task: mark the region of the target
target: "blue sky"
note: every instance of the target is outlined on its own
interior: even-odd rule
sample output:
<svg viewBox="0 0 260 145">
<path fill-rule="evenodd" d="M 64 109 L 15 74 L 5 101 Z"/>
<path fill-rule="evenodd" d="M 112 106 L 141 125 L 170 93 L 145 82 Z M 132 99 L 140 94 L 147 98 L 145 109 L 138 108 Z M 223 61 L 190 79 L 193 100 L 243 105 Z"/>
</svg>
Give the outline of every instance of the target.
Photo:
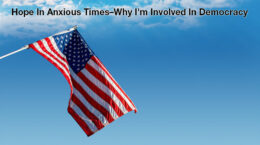
<svg viewBox="0 0 260 145">
<path fill-rule="evenodd" d="M 76 1 L 66 1 L 58 0 L 53 3 L 49 0 L 43 1 L 24 1 L 14 4 L 12 0 L 0 1 L 1 6 L 0 13 L 0 55 L 2 55 L 77 24 L 81 26 L 78 29 L 92 49 L 134 102 L 139 111 L 136 115 L 132 112 L 117 120 L 92 136 L 88 138 L 67 112 L 70 91 L 69 86 L 59 71 L 46 60 L 32 50 L 27 50 L 14 55 L 0 61 L 0 89 L 1 94 L 0 113 L 0 145 L 69 145 L 73 144 L 80 145 L 102 145 L 106 144 L 121 145 L 156 145 L 160 144 L 167 145 L 260 145 L 260 125 L 260 53 L 259 46 L 260 42 L 259 29 L 260 22 L 257 9 L 258 1 L 250 0 L 236 1 L 224 0 L 202 1 L 197 0 L 141 1 L 101 1 L 97 3 Z M 134 7 L 138 4 L 142 7 L 156 6 L 160 8 L 171 7 L 183 8 L 188 7 L 196 8 L 200 7 L 232 9 L 248 9 L 249 13 L 247 18 L 231 16 L 185 17 L 179 21 L 176 17 L 136 18 L 128 19 L 121 17 L 44 17 L 40 18 L 36 17 L 21 18 L 8 15 L 11 8 L 19 4 L 19 8 L 56 7 L 60 5 L 70 8 L 81 8 L 89 6 L 100 8 L 118 6 L 124 6 Z"/>
</svg>

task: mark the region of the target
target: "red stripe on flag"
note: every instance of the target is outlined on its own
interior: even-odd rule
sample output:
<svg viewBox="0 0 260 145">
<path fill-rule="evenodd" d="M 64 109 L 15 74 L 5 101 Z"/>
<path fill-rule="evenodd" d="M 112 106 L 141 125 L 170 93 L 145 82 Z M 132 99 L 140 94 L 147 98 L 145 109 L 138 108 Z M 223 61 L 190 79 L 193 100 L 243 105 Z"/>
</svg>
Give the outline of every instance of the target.
<svg viewBox="0 0 260 145">
<path fill-rule="evenodd" d="M 86 77 L 84 75 L 82 72 L 79 72 L 77 75 L 81 78 L 86 85 L 100 97 L 109 104 L 110 104 L 110 105 L 115 111 L 119 117 L 123 115 L 124 114 L 121 110 L 113 100 L 112 98 L 105 93 L 98 87 L 93 83 Z"/>
<path fill-rule="evenodd" d="M 66 59 L 59 54 L 61 53 L 58 53 L 56 49 L 54 47 L 50 39 L 48 37 L 46 38 L 45 39 L 50 49 L 61 59 L 65 62 L 66 62 L 67 65 L 68 63 Z"/>
<path fill-rule="evenodd" d="M 88 118 L 92 120 L 91 121 L 95 124 L 98 129 L 99 130 L 103 128 L 104 126 L 100 120 L 86 108 L 84 104 L 79 100 L 75 94 L 73 94 L 71 98 L 73 102 L 77 105 Z"/>
<path fill-rule="evenodd" d="M 111 112 L 109 112 L 102 106 L 91 97 L 89 95 L 74 79 L 75 78 L 72 78 L 72 82 L 74 87 L 78 90 L 89 103 L 98 110 L 105 116 L 109 123 L 110 123 L 115 120 L 113 118 L 110 113 Z"/>
<path fill-rule="evenodd" d="M 94 132 L 92 132 L 88 126 L 80 117 L 69 105 L 68 110 L 68 111 L 74 119 L 84 131 L 87 135 L 87 136 L 91 136 Z"/>
<path fill-rule="evenodd" d="M 68 66 L 64 68 L 68 68 L 68 67 L 69 66 L 67 61 L 64 57 L 63 58 L 59 52 L 57 52 L 57 50 L 53 47 L 55 46 L 52 46 L 56 44 L 51 44 L 53 43 L 51 41 L 50 38 L 47 37 L 46 39 L 45 37 L 45 40 L 47 43 L 52 52 L 53 52 L 62 60 L 66 63 L 66 64 Z M 70 80 L 69 83 L 69 84 L 71 88 L 71 92 L 72 91 L 72 87 L 73 88 Z"/>
<path fill-rule="evenodd" d="M 31 48 L 42 56 L 55 66 L 63 75 L 68 82 L 71 88 L 71 93 L 73 90 L 70 77 L 66 75 L 66 72 L 62 69 L 48 57 L 42 53 L 32 44 L 30 44 L 29 47 Z M 68 73 L 69 75 L 69 72 Z"/>
<path fill-rule="evenodd" d="M 127 110 L 128 112 L 132 111 L 132 109 L 125 100 L 116 90 L 109 82 L 106 78 L 105 78 L 97 71 L 90 65 L 87 62 L 87 65 L 85 67 L 91 74 L 101 82 L 108 88 L 110 89 L 110 91 L 114 93 L 124 106 Z"/>
<path fill-rule="evenodd" d="M 44 52 L 48 54 L 48 55 L 54 59 L 61 65 L 69 72 L 68 65 L 66 64 L 65 66 L 64 63 L 63 63 L 56 57 L 46 49 L 42 41 L 39 41 L 37 42 L 40 47 L 41 47 Z"/>
<path fill-rule="evenodd" d="M 91 59 L 92 60 L 104 71 L 107 75 L 114 83 L 121 91 L 127 98 L 134 107 L 135 108 L 135 112 L 137 112 L 136 108 L 134 104 L 130 98 L 128 96 L 119 85 L 114 79 L 112 76 L 101 62 L 96 56 L 92 56 Z"/>
</svg>

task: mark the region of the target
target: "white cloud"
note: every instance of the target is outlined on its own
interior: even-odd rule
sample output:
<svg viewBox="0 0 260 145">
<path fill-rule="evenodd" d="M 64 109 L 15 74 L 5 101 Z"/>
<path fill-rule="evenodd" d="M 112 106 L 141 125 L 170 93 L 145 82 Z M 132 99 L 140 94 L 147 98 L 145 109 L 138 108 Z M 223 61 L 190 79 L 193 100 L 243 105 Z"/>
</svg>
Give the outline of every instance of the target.
<svg viewBox="0 0 260 145">
<path fill-rule="evenodd" d="M 43 6 L 45 5 L 52 6 L 61 4 L 71 2 L 71 0 L 67 1 L 68 0 L 2 0 L 2 5 L 5 6 L 34 6 L 32 5 L 39 6 Z"/>
<path fill-rule="evenodd" d="M 167 8 L 176 9 L 182 9 L 187 8 L 185 9 L 191 8 L 195 9 L 202 8 L 223 8 L 230 7 L 235 5 L 235 2 L 232 0 L 137 0 L 132 3 L 134 4 L 130 6 L 110 5 L 103 6 L 103 8 L 124 7 L 128 8 L 129 9 L 133 9 L 137 7 L 141 9 L 149 10 L 150 8 L 157 9 L 169 9 Z M 148 28 L 159 26 L 172 26 L 177 27 L 181 29 L 186 29 L 192 27 L 200 26 L 201 25 L 199 20 L 201 16 L 163 16 L 155 22 L 151 23 L 150 20 L 153 19 L 152 16 L 136 16 L 134 17 L 129 17 L 131 18 L 123 17 L 116 17 L 113 19 L 117 22 L 123 22 L 127 21 L 136 22 L 136 24 L 143 27 Z"/>
<path fill-rule="evenodd" d="M 56 32 L 60 31 L 69 26 L 79 25 L 80 26 L 84 27 L 88 22 L 90 18 L 91 17 L 83 16 L 85 15 L 79 16 L 34 16 L 29 16 L 25 17 L 21 16 L 11 16 L 9 13 L 5 12 L 0 12 L 0 31 L 1 35 L 5 35 L 3 36 L 10 35 L 20 37 L 30 37 L 36 35 L 40 33 L 45 33 L 49 31 Z M 10 6 L 14 5 L 19 6 L 26 6 L 35 5 L 39 7 L 46 12 L 49 8 L 56 9 L 61 9 L 65 8 L 69 10 L 73 9 L 77 9 L 78 5 L 74 4 L 72 0 L 19 0 L 13 1 L 15 0 L 4 0 L 2 5 Z"/>
<path fill-rule="evenodd" d="M 84 27 L 89 22 L 90 18 L 91 17 L 81 16 L 76 16 L 78 17 L 70 16 L 62 16 L 64 17 L 56 16 L 34 16 L 26 17 L 14 16 L 6 15 L 6 13 L 0 13 L 1 22 L 0 25 L 0 33 L 5 36 L 10 35 L 20 37 L 32 37 L 39 34 L 40 33 L 52 32 L 56 32 L 60 31 L 69 26 L 80 25 L 78 26 Z"/>
<path fill-rule="evenodd" d="M 5 12 L 0 12 L 0 17 L 1 21 L 0 26 L 0 33 L 3 35 L 25 35 L 30 36 L 34 34 L 47 32 L 45 30 L 57 31 L 70 25 L 79 25 L 84 26 L 88 23 L 90 18 L 93 20 L 95 16 L 90 17 L 83 14 L 82 16 L 29 16 L 25 18 L 18 16 L 12 16 Z M 92 9 L 108 9 L 119 8 L 133 9 L 137 7 L 141 9 L 166 9 L 170 8 L 175 9 L 192 8 L 197 9 L 201 7 L 206 8 L 219 8 L 230 7 L 234 5 L 234 0 L 136 0 L 130 5 L 108 5 L 100 4 L 95 6 L 97 7 L 92 7 Z M 135 27 L 136 26 L 148 28 L 159 26 L 169 26 L 176 27 L 182 29 L 186 29 L 192 27 L 201 26 L 199 19 L 202 17 L 196 16 L 163 16 L 159 17 L 149 16 L 134 16 L 130 17 L 120 16 L 112 16 L 108 19 L 104 19 L 112 21 L 108 23 L 118 23 L 124 25 L 131 26 Z M 14 6 L 37 6 L 45 10 L 51 7 L 57 9 L 79 9 L 79 6 L 82 5 L 82 0 L 80 0 L 77 4 L 70 0 L 3 0 L 2 3 L 3 7 Z M 86 4 L 80 7 L 88 7 Z M 82 13 L 84 12 L 82 9 Z"/>
<path fill-rule="evenodd" d="M 191 8 L 219 8 L 232 6 L 234 4 L 233 0 L 203 0 L 205 1 L 197 0 L 181 0 L 180 3 L 182 7 Z"/>
</svg>

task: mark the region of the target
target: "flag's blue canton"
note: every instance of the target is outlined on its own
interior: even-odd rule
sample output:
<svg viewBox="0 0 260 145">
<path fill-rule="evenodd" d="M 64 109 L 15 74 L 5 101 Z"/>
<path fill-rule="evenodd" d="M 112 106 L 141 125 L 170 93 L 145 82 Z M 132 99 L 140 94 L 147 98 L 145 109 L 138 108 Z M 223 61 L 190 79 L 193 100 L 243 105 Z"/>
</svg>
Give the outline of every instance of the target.
<svg viewBox="0 0 260 145">
<path fill-rule="evenodd" d="M 85 66 L 87 62 L 93 54 L 93 53 L 86 42 L 85 41 L 76 29 L 73 31 L 67 33 L 54 36 L 53 36 L 57 45 L 60 50 L 66 57 L 70 67 L 75 73 L 77 73 L 82 70 Z"/>
</svg>

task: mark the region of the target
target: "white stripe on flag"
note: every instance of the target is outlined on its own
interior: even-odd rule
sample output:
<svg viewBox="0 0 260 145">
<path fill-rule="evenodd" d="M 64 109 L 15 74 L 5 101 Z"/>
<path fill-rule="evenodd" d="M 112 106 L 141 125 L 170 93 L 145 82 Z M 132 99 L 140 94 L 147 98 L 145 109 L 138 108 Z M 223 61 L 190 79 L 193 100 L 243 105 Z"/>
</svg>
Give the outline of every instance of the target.
<svg viewBox="0 0 260 145">
<path fill-rule="evenodd" d="M 81 72 L 82 72 L 85 77 L 87 78 L 95 85 L 109 96 L 116 104 L 125 115 L 128 112 L 122 103 L 112 91 L 108 88 L 101 82 L 97 79 L 90 73 L 84 68 Z"/>
<path fill-rule="evenodd" d="M 44 46 L 49 53 L 50 53 L 62 63 L 68 68 L 66 69 L 69 69 L 67 63 L 58 56 L 52 51 L 48 45 L 46 40 L 44 39 L 43 38 L 42 42 L 44 45 Z"/>
<path fill-rule="evenodd" d="M 94 92 L 76 75 L 73 71 L 71 71 L 71 75 L 78 84 L 83 88 L 86 93 L 98 103 L 106 109 L 111 115 L 115 120 L 116 118 L 117 120 L 118 116 L 112 107 L 105 101 Z"/>
<path fill-rule="evenodd" d="M 40 47 L 37 42 L 35 43 L 33 43 L 33 44 L 38 51 L 53 61 L 53 63 L 57 64 L 57 66 L 63 70 L 65 72 L 66 76 L 68 76 L 70 78 L 69 72 L 58 62 L 52 57 L 48 54 L 43 51 Z"/>
<path fill-rule="evenodd" d="M 50 37 L 49 38 L 53 46 L 57 53 L 59 53 L 62 57 L 66 59 L 66 57 L 60 50 L 57 46 L 57 45 L 53 37 L 52 36 Z"/>
<path fill-rule="evenodd" d="M 134 110 L 136 109 L 129 100 L 127 96 L 123 95 L 125 94 L 123 93 L 122 92 L 114 83 L 110 78 L 102 69 L 102 68 L 99 67 L 94 61 L 90 59 L 88 62 L 89 65 L 91 66 L 103 76 L 116 90 L 124 99 L 130 107 Z"/>
<path fill-rule="evenodd" d="M 94 123 L 90 120 L 92 119 L 89 119 L 77 105 L 71 100 L 70 103 L 70 108 L 72 108 L 80 117 L 88 126 L 91 130 L 92 132 L 96 132 L 98 130 Z"/>
<path fill-rule="evenodd" d="M 108 123 L 109 125 L 109 123 L 105 117 L 94 107 L 87 101 L 79 91 L 75 88 L 73 88 L 73 93 L 84 105 L 87 109 L 99 119 L 104 126 L 106 126 Z"/>
</svg>

